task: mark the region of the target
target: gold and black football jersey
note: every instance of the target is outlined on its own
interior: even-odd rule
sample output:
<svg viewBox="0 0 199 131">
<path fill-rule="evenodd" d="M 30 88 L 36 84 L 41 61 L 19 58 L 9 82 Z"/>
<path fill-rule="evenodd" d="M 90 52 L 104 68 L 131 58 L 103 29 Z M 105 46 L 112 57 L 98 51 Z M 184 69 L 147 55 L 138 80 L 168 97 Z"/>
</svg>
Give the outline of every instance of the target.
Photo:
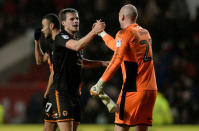
<svg viewBox="0 0 199 131">
<path fill-rule="evenodd" d="M 64 95 L 67 93 L 69 97 L 72 96 L 79 96 L 79 90 L 78 90 L 80 82 L 81 64 L 81 55 L 79 51 L 76 51 L 66 48 L 66 44 L 68 40 L 74 39 L 71 35 L 66 32 L 67 31 L 62 30 L 56 37 L 54 43 L 54 48 L 52 57 L 53 59 L 54 78 L 53 79 L 53 88 L 54 88 L 59 91 L 60 95 Z"/>
</svg>

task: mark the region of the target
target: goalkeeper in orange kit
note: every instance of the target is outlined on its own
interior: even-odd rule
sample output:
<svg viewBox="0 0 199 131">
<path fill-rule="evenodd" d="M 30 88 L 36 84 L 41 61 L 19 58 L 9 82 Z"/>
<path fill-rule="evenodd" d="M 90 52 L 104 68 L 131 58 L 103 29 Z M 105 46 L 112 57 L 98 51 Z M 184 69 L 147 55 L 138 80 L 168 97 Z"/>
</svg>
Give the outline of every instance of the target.
<svg viewBox="0 0 199 131">
<path fill-rule="evenodd" d="M 103 93 L 103 89 L 104 85 L 113 75 L 121 65 L 123 77 L 123 85 L 117 103 L 119 109 L 115 114 L 115 131 L 128 131 L 131 126 L 135 126 L 135 131 L 148 131 L 148 126 L 152 126 L 152 114 L 157 94 L 157 90 L 156 79 L 153 61 L 152 56 L 152 50 L 151 46 L 152 42 L 151 37 L 148 31 L 137 24 L 136 22 L 138 14 L 135 6 L 129 4 L 122 7 L 119 13 L 119 20 L 121 29 L 117 34 L 115 39 L 109 35 L 104 31 L 99 34 L 103 39 L 109 48 L 114 51 L 114 54 L 109 65 L 104 73 L 97 83 L 90 90 L 91 94 L 95 96 L 100 96 L 101 92 Z"/>
</svg>

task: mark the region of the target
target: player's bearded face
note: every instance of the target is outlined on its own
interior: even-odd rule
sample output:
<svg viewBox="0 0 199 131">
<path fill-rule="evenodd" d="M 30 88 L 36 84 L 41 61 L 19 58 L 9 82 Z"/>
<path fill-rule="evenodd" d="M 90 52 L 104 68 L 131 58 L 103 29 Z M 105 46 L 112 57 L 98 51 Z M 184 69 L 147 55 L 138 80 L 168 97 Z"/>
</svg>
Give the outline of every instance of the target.
<svg viewBox="0 0 199 131">
<path fill-rule="evenodd" d="M 77 13 L 67 13 L 66 15 L 66 19 L 67 20 L 63 21 L 63 24 L 64 28 L 65 28 L 69 31 L 73 33 L 75 33 L 79 31 L 79 17 Z"/>
<path fill-rule="evenodd" d="M 43 19 L 42 22 L 42 31 L 45 37 L 46 38 L 47 38 L 51 35 L 51 31 L 49 25 L 50 27 L 50 25 L 47 19 Z"/>
</svg>

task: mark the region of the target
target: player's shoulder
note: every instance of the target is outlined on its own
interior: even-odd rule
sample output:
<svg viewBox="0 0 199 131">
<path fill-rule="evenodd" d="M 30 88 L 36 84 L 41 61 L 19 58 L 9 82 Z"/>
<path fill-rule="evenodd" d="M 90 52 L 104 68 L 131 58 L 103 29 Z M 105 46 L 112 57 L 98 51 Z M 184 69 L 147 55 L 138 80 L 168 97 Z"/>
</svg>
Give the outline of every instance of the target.
<svg viewBox="0 0 199 131">
<path fill-rule="evenodd" d="M 71 39 L 71 36 L 65 31 L 61 31 L 60 33 L 56 35 L 55 40 L 62 39 L 66 40 Z"/>
<path fill-rule="evenodd" d="M 119 30 L 117 34 L 117 36 L 122 37 L 126 37 L 131 36 L 135 33 L 133 31 L 128 28 L 120 30 Z"/>
<path fill-rule="evenodd" d="M 139 31 L 143 32 L 147 32 L 148 34 L 148 30 L 145 28 L 139 25 L 135 27 L 134 30 L 138 32 L 141 32 Z"/>
<path fill-rule="evenodd" d="M 132 32 L 136 35 L 148 35 L 149 33 L 149 31 L 145 28 L 141 27 L 143 26 L 137 25 L 135 26 L 134 26 L 128 29 L 132 30 L 130 31 Z"/>
<path fill-rule="evenodd" d="M 135 34 L 136 33 L 140 30 L 144 30 L 143 29 L 140 25 L 136 24 L 131 24 L 131 25 L 127 27 L 127 30 L 130 32 Z"/>
</svg>

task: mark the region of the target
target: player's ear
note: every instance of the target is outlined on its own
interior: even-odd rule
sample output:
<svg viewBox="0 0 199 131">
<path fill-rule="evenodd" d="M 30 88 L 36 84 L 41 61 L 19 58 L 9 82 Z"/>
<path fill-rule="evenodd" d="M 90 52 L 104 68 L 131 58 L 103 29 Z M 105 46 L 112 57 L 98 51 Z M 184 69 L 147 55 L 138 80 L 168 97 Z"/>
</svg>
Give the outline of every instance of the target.
<svg viewBox="0 0 199 131">
<path fill-rule="evenodd" d="M 50 29 L 52 30 L 54 28 L 54 24 L 52 23 L 50 23 Z"/>
<path fill-rule="evenodd" d="M 65 21 L 63 21 L 60 23 L 64 26 L 65 25 Z"/>
<path fill-rule="evenodd" d="M 121 20 L 124 21 L 125 17 L 123 13 L 122 16 Z"/>
</svg>

